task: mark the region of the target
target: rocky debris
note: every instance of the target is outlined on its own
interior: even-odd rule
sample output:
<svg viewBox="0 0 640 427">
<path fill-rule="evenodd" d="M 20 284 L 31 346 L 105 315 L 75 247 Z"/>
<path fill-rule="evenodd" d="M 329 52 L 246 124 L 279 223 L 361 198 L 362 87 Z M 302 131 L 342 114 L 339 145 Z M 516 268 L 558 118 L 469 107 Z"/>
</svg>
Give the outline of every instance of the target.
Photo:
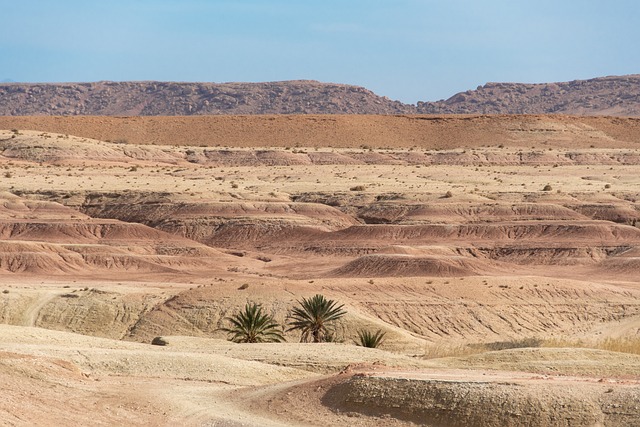
<svg viewBox="0 0 640 427">
<path fill-rule="evenodd" d="M 634 425 L 640 422 L 637 402 L 640 395 L 640 389 L 637 385 L 617 388 L 614 392 L 607 384 L 584 384 L 578 389 L 559 382 L 527 387 L 516 381 L 501 382 L 479 381 L 460 381 L 370 377 L 365 375 L 354 375 L 350 379 L 331 388 L 324 398 L 324 403 L 336 411 L 373 416 L 384 416 L 427 426 L 466 426 L 471 425 L 500 426 L 528 426 L 593 425 L 622 426 Z"/>
<path fill-rule="evenodd" d="M 417 102 L 417 112 L 421 114 L 547 114 L 635 116 L 640 115 L 640 75 L 630 75 L 626 76 L 612 76 L 558 83 L 529 84 L 523 83 L 488 83 L 473 90 L 459 93 L 446 100 L 434 102 Z"/>
</svg>

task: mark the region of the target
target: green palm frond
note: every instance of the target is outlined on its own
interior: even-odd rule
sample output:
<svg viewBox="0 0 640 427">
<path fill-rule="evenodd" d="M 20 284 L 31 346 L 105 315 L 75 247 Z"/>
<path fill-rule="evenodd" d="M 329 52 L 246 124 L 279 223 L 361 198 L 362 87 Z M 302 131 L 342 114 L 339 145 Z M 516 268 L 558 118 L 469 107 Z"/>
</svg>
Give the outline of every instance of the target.
<svg viewBox="0 0 640 427">
<path fill-rule="evenodd" d="M 310 341 L 315 342 L 325 342 L 330 334 L 330 325 L 344 316 L 347 312 L 343 309 L 343 305 L 338 305 L 335 301 L 326 299 L 323 295 L 318 294 L 308 299 L 304 298 L 298 302 L 300 306 L 293 309 L 290 315 L 290 327 L 287 331 L 298 330 L 302 332 L 301 341 L 306 342 Z"/>
<path fill-rule="evenodd" d="M 358 331 L 358 341 L 356 341 L 356 345 L 369 348 L 376 348 L 380 346 L 384 342 L 384 338 L 387 333 L 379 330 L 374 333 L 370 331 L 366 330 Z"/>
<path fill-rule="evenodd" d="M 264 313 L 262 307 L 255 303 L 247 303 L 242 311 L 226 318 L 232 325 L 228 328 L 221 328 L 221 330 L 227 333 L 231 341 L 238 343 L 252 343 L 281 342 L 285 340 L 281 332 L 282 328 L 274 319 L 272 315 Z"/>
</svg>

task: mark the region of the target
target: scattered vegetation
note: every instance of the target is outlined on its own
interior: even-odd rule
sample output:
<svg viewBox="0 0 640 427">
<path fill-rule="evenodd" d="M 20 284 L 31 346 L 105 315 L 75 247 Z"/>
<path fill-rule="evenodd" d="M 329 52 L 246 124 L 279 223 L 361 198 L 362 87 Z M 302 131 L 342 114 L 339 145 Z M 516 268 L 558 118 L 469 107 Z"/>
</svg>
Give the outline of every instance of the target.
<svg viewBox="0 0 640 427">
<path fill-rule="evenodd" d="M 333 331 L 331 327 L 333 323 L 343 317 L 347 313 L 343 309 L 343 305 L 338 305 L 335 301 L 326 299 L 323 295 L 318 294 L 308 299 L 304 298 L 298 302 L 300 306 L 293 309 L 290 315 L 290 322 L 291 326 L 288 331 L 298 330 L 302 331 L 301 342 L 307 342 L 311 341 L 315 343 L 323 342 L 327 342 L 329 338 L 333 336 Z"/>
<path fill-rule="evenodd" d="M 522 348 L 531 348 L 540 347 L 543 342 L 541 339 L 535 338 L 525 338 L 520 340 L 504 341 L 481 344 L 487 351 L 499 351 L 511 349 Z"/>
<path fill-rule="evenodd" d="M 555 338 L 553 339 L 525 338 L 517 340 L 463 345 L 457 345 L 439 344 L 426 346 L 423 358 L 427 359 L 431 359 L 447 357 L 463 357 L 493 351 L 499 351 L 523 348 L 585 348 L 602 350 L 640 355 L 640 338 L 628 337 L 624 338 L 607 338 L 603 340 L 592 342 L 580 340 L 562 339 Z"/>
<path fill-rule="evenodd" d="M 358 332 L 358 341 L 356 341 L 356 345 L 368 348 L 377 348 L 383 343 L 386 332 L 379 330 L 372 332 L 368 330 L 362 330 Z"/>
<path fill-rule="evenodd" d="M 79 295 L 74 293 L 66 293 L 61 295 L 61 298 L 79 298 Z"/>
<path fill-rule="evenodd" d="M 275 321 L 272 315 L 265 313 L 262 307 L 255 303 L 247 303 L 242 311 L 225 319 L 231 323 L 231 328 L 220 328 L 230 336 L 230 340 L 237 343 L 252 343 L 281 342 L 285 341 L 280 325 Z"/>
<path fill-rule="evenodd" d="M 640 355 L 640 338 L 634 337 L 624 337 L 620 338 L 607 338 L 601 341 L 591 342 L 580 340 L 552 339 L 543 341 L 542 346 L 544 347 L 559 348 L 587 348 Z"/>
</svg>

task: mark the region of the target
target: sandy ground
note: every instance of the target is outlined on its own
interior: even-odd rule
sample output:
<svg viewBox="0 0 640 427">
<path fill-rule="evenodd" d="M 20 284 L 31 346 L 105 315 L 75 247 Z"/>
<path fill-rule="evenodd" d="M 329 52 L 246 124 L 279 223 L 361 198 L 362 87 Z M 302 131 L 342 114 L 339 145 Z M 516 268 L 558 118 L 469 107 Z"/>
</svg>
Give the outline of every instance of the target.
<svg viewBox="0 0 640 427">
<path fill-rule="evenodd" d="M 640 234 L 635 223 L 640 219 L 637 126 L 633 119 L 535 117 L 456 117 L 449 119 L 393 117 L 215 118 L 226 122 L 215 134 L 212 122 L 154 118 L 1 118 L 0 148 L 0 374 L 6 386 L 0 405 L 3 425 L 271 425 L 478 425 L 629 425 L 636 424 L 640 362 L 635 354 L 580 348 L 601 347 L 610 339 L 636 345 L 640 331 Z M 259 301 L 282 323 L 298 299 L 320 292 L 345 304 L 348 314 L 335 328 L 342 343 L 299 345 L 297 335 L 288 332 L 286 345 L 237 345 L 225 342 L 224 319 L 249 301 Z M 352 343 L 361 328 L 384 330 L 388 337 L 380 350 L 358 348 Z M 539 347 L 488 352 L 477 347 L 527 339 L 556 340 L 555 348 Z M 142 129 L 140 135 L 126 134 L 128 144 L 91 140 L 90 136 L 116 140 L 121 129 Z M 163 336 L 168 346 L 150 345 L 155 336 Z M 203 139 L 208 130 L 226 143 Z M 187 125 L 194 133 L 178 138 Z M 54 123 L 62 134 L 50 133 Z M 75 129 L 80 137 L 64 135 Z M 38 130 L 22 130 L 27 123 Z"/>
<path fill-rule="evenodd" d="M 609 117 L 583 117 L 552 115 L 457 115 L 435 116 L 405 115 L 269 115 L 263 116 L 190 116 L 156 117 L 28 116 L 24 117 L 0 116 L 0 129 L 29 129 L 107 141 L 164 145 L 220 147 L 277 147 L 390 148 L 455 149 L 504 145 L 526 147 L 587 148 L 591 146 L 606 148 L 636 148 L 640 129 L 639 118 Z"/>
</svg>

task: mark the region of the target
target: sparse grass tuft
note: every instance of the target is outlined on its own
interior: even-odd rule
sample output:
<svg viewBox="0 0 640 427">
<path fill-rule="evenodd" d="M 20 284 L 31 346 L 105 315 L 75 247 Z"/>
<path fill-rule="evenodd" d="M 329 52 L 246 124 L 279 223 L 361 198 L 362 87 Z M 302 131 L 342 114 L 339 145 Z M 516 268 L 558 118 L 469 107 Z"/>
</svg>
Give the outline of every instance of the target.
<svg viewBox="0 0 640 427">
<path fill-rule="evenodd" d="M 358 340 L 356 341 L 356 345 L 368 348 L 377 348 L 384 342 L 384 338 L 387 333 L 380 330 L 377 330 L 375 333 L 368 330 L 362 330 L 358 332 Z"/>
<path fill-rule="evenodd" d="M 427 359 L 431 359 L 449 357 L 463 357 L 493 351 L 499 351 L 520 348 L 529 348 L 540 347 L 544 341 L 537 338 L 525 338 L 517 340 L 496 342 L 488 343 L 462 344 L 437 344 L 425 347 L 425 353 L 423 358 Z"/>
<path fill-rule="evenodd" d="M 449 357 L 463 357 L 486 352 L 486 350 L 480 347 L 474 347 L 462 344 L 451 344 L 437 343 L 439 344 L 427 345 L 425 347 L 423 358 L 426 359 L 435 359 Z"/>
<path fill-rule="evenodd" d="M 508 341 L 495 342 L 482 344 L 481 345 L 489 351 L 498 351 L 510 349 L 523 348 L 529 348 L 540 347 L 543 342 L 541 339 L 533 338 L 524 338 L 524 339 Z"/>
<path fill-rule="evenodd" d="M 521 348 L 582 348 L 602 350 L 640 355 L 640 338 L 630 337 L 624 338 L 608 338 L 595 342 L 590 342 L 577 339 L 549 338 L 551 339 L 529 338 L 525 338 L 517 340 L 487 343 L 450 345 L 444 344 L 438 344 L 425 347 L 424 359 L 431 359 L 449 357 L 463 357 L 491 351 L 500 351 Z"/>
<path fill-rule="evenodd" d="M 595 342 L 589 342 L 581 340 L 561 339 L 548 339 L 543 341 L 542 346 L 550 348 L 586 348 L 595 349 L 640 355 L 640 338 L 632 337 L 626 337 L 622 338 L 607 338 L 603 340 Z"/>
<path fill-rule="evenodd" d="M 626 338 L 608 338 L 598 344 L 598 348 L 609 351 L 621 352 L 626 353 L 636 354 L 640 355 L 640 338 L 632 338 L 628 337 Z"/>
</svg>

